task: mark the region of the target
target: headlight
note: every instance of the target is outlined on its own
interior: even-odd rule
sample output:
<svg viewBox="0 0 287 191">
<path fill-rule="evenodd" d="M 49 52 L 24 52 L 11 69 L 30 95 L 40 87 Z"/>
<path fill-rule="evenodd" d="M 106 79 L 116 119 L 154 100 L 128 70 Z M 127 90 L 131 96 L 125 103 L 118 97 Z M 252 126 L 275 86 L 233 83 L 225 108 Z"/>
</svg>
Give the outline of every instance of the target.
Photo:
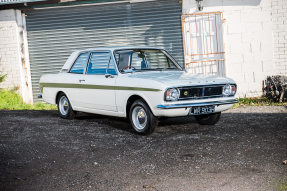
<svg viewBox="0 0 287 191">
<path fill-rule="evenodd" d="M 235 85 L 231 85 L 227 84 L 229 85 L 225 85 L 222 90 L 223 97 L 224 96 L 226 96 L 235 95 L 236 91 L 236 86 Z"/>
<path fill-rule="evenodd" d="M 179 90 L 177 89 L 168 89 L 166 92 L 166 101 L 177 101 L 179 97 Z"/>
</svg>

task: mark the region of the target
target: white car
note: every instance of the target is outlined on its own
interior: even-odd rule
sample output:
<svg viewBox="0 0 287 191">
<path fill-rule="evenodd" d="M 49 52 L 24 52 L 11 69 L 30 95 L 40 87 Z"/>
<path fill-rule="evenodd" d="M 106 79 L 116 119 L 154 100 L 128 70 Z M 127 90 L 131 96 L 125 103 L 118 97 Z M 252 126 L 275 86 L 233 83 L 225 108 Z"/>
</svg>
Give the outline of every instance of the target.
<svg viewBox="0 0 287 191">
<path fill-rule="evenodd" d="M 147 47 L 110 47 L 91 49 L 73 52 L 64 65 L 59 74 L 53 74 L 43 75 L 40 80 L 40 87 L 41 95 L 38 97 L 43 97 L 44 101 L 53 104 L 57 104 L 60 117 L 67 119 L 73 119 L 77 111 L 128 118 L 136 132 L 142 134 L 149 134 L 155 131 L 158 123 L 158 118 L 167 117 L 176 117 L 194 115 L 199 124 L 208 125 L 214 124 L 220 119 L 221 112 L 231 108 L 237 101 L 234 97 L 237 89 L 236 84 L 232 79 L 224 77 L 198 74 L 189 74 L 180 66 L 168 52 L 162 49 Z"/>
</svg>

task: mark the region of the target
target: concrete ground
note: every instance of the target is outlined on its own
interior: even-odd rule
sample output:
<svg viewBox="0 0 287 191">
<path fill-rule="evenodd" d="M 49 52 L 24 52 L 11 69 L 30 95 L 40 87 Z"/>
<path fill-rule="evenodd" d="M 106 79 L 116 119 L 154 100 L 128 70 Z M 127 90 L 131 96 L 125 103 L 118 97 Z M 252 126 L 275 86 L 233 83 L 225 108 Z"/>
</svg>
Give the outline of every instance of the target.
<svg viewBox="0 0 287 191">
<path fill-rule="evenodd" d="M 287 165 L 282 165 L 282 161 L 287 160 L 287 108 L 278 106 L 271 107 L 249 107 L 232 109 L 223 113 L 219 122 L 212 126 L 200 126 L 193 117 L 188 117 L 169 119 L 160 122 L 156 132 L 148 136 L 143 136 L 135 134 L 129 123 L 125 119 L 89 114 L 80 114 L 73 120 L 67 120 L 59 118 L 57 111 L 8 111 L 0 110 L 0 190 L 147 190 L 156 190 L 160 191 L 175 190 L 275 190 L 284 190 L 287 186 Z"/>
</svg>

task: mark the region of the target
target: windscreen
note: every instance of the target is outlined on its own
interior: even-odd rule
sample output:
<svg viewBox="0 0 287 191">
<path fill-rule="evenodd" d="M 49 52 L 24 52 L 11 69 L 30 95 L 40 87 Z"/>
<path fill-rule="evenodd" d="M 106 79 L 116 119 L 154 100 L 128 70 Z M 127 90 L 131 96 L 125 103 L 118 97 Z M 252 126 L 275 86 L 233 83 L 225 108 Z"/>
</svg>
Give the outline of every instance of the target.
<svg viewBox="0 0 287 191">
<path fill-rule="evenodd" d="M 175 61 L 165 52 L 160 50 L 144 49 L 134 49 L 132 50 L 119 50 L 115 51 L 115 57 L 119 71 L 122 73 L 131 72 L 143 71 L 162 70 L 181 70 L 181 69 Z"/>
</svg>

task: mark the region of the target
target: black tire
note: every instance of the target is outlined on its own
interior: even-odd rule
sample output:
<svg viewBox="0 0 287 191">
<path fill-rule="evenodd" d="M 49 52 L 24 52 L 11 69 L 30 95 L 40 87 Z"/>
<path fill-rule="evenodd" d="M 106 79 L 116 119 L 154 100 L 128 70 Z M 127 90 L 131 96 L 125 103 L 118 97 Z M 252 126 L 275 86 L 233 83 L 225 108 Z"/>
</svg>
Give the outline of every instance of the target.
<svg viewBox="0 0 287 191">
<path fill-rule="evenodd" d="M 158 118 L 154 116 L 149 107 L 145 102 L 144 100 L 140 99 L 141 100 L 137 100 L 132 104 L 129 112 L 129 116 L 130 122 L 132 125 L 135 131 L 139 134 L 145 135 L 150 134 L 154 132 L 158 124 Z"/>
<path fill-rule="evenodd" d="M 57 102 L 58 110 L 60 117 L 66 119 L 74 119 L 76 115 L 76 112 L 74 111 L 73 110 L 69 100 L 68 99 L 68 98 L 65 93 L 61 93 L 58 98 Z M 64 103 L 60 103 L 60 101 L 64 101 L 62 100 L 66 101 L 65 104 Z M 67 104 L 65 105 L 67 106 L 63 106 L 63 105 Z"/>
<path fill-rule="evenodd" d="M 202 115 L 198 115 L 194 116 L 197 122 L 202 125 L 213 125 L 219 121 L 221 115 L 221 111 L 220 113 L 208 114 Z"/>
</svg>

